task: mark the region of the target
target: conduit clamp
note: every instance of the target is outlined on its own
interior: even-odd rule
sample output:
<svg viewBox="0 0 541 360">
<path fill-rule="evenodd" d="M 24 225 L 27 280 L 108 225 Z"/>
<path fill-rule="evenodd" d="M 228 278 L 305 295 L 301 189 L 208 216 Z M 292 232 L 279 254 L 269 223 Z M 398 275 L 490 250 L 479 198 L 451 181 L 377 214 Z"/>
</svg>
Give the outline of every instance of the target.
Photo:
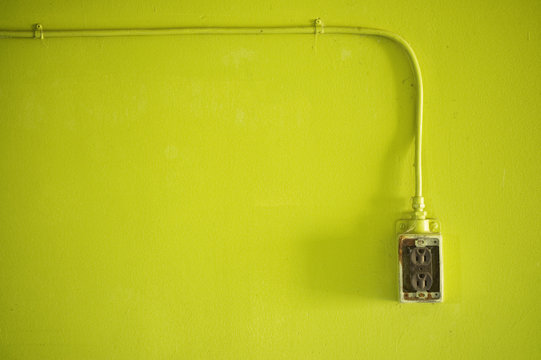
<svg viewBox="0 0 541 360">
<path fill-rule="evenodd" d="M 323 34 L 324 32 L 324 24 L 320 17 L 314 20 L 315 33 L 316 35 L 319 34 Z"/>
<path fill-rule="evenodd" d="M 34 25 L 34 39 L 38 39 L 43 40 L 44 38 L 44 36 L 43 25 L 38 23 Z"/>
</svg>

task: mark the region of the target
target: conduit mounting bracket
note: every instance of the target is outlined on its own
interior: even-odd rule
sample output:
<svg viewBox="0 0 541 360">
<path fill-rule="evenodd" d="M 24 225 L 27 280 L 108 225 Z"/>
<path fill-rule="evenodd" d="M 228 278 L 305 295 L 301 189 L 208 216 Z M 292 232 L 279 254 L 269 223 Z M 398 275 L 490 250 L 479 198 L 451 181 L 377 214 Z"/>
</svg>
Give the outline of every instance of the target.
<svg viewBox="0 0 541 360">
<path fill-rule="evenodd" d="M 321 18 L 316 18 L 314 22 L 315 32 L 316 36 L 318 34 L 323 34 L 324 32 L 324 24 Z"/>
<path fill-rule="evenodd" d="M 34 39 L 39 39 L 43 40 L 44 38 L 43 25 L 39 23 L 38 23 L 33 26 L 34 35 Z"/>
</svg>

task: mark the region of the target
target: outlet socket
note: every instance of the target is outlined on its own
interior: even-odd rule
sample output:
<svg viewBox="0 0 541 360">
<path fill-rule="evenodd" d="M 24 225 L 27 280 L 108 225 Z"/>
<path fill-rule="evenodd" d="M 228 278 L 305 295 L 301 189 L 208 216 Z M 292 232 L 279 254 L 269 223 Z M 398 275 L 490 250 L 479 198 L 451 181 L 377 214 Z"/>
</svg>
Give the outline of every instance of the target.
<svg viewBox="0 0 541 360">
<path fill-rule="evenodd" d="M 421 233 L 419 234 L 409 233 L 398 234 L 399 260 L 399 270 L 400 302 L 441 302 L 443 299 L 443 279 L 442 246 L 442 236 L 438 233 Z"/>
</svg>

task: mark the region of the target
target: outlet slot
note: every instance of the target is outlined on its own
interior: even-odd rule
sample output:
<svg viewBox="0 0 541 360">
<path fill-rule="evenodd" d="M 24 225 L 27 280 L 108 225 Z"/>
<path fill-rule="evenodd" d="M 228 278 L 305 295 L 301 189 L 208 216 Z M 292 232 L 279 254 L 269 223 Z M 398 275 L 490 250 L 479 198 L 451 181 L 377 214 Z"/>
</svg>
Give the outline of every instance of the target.
<svg viewBox="0 0 541 360">
<path fill-rule="evenodd" d="M 412 264 L 419 265 L 428 265 L 431 263 L 432 257 L 430 249 L 425 248 L 427 247 L 422 248 L 416 247 L 418 248 L 414 248 L 411 252 L 410 261 L 411 259 Z"/>
</svg>

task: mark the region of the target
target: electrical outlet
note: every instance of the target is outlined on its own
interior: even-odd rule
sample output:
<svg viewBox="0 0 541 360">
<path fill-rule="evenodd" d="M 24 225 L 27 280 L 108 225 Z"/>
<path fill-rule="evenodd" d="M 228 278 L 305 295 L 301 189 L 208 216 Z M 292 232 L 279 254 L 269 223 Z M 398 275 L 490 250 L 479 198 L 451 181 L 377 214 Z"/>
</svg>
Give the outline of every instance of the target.
<svg viewBox="0 0 541 360">
<path fill-rule="evenodd" d="M 443 299 L 443 276 L 442 239 L 441 234 L 429 230 L 425 232 L 415 233 L 406 232 L 398 233 L 399 253 L 399 275 L 400 297 L 400 302 L 441 302 Z M 404 229 L 403 222 L 397 229 Z M 431 226 L 436 229 L 440 226 Z M 424 222 L 429 220 L 420 220 Z"/>
</svg>

